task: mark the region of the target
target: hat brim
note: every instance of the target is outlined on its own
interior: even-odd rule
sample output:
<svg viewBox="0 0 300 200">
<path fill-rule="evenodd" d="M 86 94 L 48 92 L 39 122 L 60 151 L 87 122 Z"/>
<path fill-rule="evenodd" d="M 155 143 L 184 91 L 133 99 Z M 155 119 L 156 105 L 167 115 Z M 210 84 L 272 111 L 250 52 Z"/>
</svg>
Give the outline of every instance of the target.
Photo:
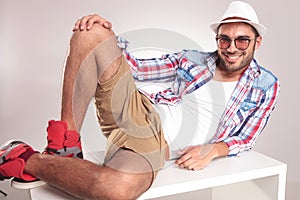
<svg viewBox="0 0 300 200">
<path fill-rule="evenodd" d="M 248 20 L 238 19 L 229 19 L 231 20 L 226 20 L 219 22 L 217 22 L 210 24 L 210 28 L 217 34 L 218 28 L 221 24 L 231 23 L 238 22 L 242 22 L 247 23 L 254 27 L 256 29 L 260 36 L 261 36 L 265 35 L 267 31 L 266 27 L 261 24 L 256 23 Z"/>
</svg>

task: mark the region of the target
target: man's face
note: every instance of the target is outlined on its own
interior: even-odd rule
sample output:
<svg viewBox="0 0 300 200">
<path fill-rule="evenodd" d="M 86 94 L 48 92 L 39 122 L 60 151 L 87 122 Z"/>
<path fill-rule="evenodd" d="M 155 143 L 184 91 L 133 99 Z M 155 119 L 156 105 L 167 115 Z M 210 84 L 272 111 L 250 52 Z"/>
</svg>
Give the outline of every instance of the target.
<svg viewBox="0 0 300 200">
<path fill-rule="evenodd" d="M 249 65 L 254 56 L 254 52 L 260 45 L 261 41 L 261 37 L 255 37 L 255 33 L 252 27 L 245 23 L 227 23 L 229 24 L 224 24 L 220 26 L 217 37 L 225 39 L 222 41 L 231 40 L 230 46 L 227 48 L 223 48 L 221 49 L 219 44 L 217 51 L 220 61 L 218 68 L 226 73 L 242 73 Z M 237 49 L 242 46 L 243 42 L 249 43 L 249 46 L 245 49 Z M 240 39 L 235 42 L 233 41 L 238 38 Z M 239 47 L 237 48 L 235 43 L 241 43 L 236 45 Z"/>
</svg>

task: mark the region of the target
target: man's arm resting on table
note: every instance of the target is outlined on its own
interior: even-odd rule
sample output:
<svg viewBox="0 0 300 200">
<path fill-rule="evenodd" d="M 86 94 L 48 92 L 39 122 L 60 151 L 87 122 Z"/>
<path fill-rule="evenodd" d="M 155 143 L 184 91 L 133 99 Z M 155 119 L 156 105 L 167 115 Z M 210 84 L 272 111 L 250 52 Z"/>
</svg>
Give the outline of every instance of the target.
<svg viewBox="0 0 300 200">
<path fill-rule="evenodd" d="M 188 148 L 181 152 L 182 155 L 176 162 L 180 167 L 185 168 L 192 170 L 199 170 L 204 168 L 215 158 L 227 156 L 229 152 L 228 145 L 224 142 L 220 142 L 218 143 L 210 144 L 195 146 L 188 147 Z"/>
</svg>

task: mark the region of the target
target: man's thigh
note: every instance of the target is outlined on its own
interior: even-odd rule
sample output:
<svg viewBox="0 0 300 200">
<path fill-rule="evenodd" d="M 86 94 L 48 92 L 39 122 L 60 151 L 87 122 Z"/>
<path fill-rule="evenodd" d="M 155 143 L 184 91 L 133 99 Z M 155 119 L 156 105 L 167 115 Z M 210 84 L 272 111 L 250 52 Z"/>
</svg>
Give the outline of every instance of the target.
<svg viewBox="0 0 300 200">
<path fill-rule="evenodd" d="M 130 150 L 126 149 L 120 148 L 107 162 L 102 165 L 107 168 L 111 173 L 109 173 L 112 182 L 114 182 L 116 187 L 123 187 L 130 191 L 136 193 L 132 196 L 138 196 L 144 192 L 150 187 L 152 183 L 154 178 L 154 174 L 152 170 L 152 167 L 148 161 L 142 156 Z"/>
</svg>

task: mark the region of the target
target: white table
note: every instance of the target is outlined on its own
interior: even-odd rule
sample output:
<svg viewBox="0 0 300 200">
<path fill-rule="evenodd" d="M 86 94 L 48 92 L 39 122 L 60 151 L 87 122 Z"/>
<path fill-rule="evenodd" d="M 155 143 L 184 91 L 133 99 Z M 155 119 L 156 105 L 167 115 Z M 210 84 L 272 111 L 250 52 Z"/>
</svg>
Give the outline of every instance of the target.
<svg viewBox="0 0 300 200">
<path fill-rule="evenodd" d="M 241 157 L 227 157 L 214 160 L 209 166 L 202 170 L 198 171 L 191 171 L 179 168 L 172 162 L 168 162 L 163 170 L 160 171 L 151 188 L 138 199 L 190 199 L 207 199 L 216 200 L 220 199 L 224 200 L 228 199 L 233 200 L 254 200 L 285 200 L 285 192 L 287 165 L 255 151 L 244 152 Z M 45 185 L 41 187 L 30 190 L 32 200 L 49 199 L 53 200 L 58 199 L 73 199 L 72 197 L 48 185 Z M 103 152 L 95 152 L 85 156 L 85 158 L 97 163 L 103 159 Z"/>
</svg>

